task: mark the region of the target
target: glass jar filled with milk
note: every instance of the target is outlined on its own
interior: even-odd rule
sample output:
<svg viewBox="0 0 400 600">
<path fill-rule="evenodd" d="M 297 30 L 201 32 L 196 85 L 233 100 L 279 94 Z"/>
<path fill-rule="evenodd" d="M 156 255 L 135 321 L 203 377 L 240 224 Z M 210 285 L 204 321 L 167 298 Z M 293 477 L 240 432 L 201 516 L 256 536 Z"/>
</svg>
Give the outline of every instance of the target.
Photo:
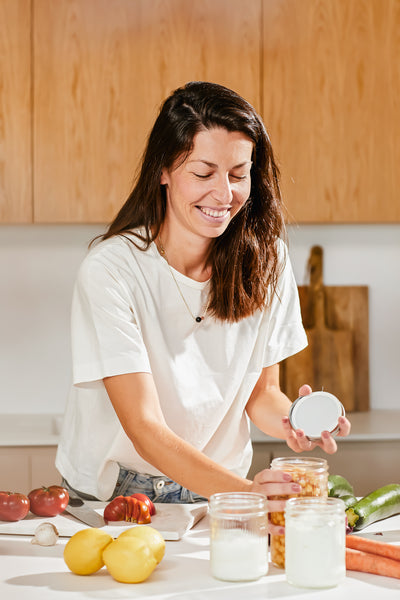
<svg viewBox="0 0 400 600">
<path fill-rule="evenodd" d="M 247 581 L 257 579 L 268 573 L 268 529 L 267 498 L 261 494 L 240 492 L 214 494 L 209 501 L 209 511 L 211 526 L 210 554 L 211 574 L 218 579 L 228 581 Z"/>
<path fill-rule="evenodd" d="M 326 588 L 336 586 L 344 580 L 346 572 L 345 563 L 345 537 L 346 533 L 345 518 L 345 506 L 343 501 L 338 498 L 310 497 L 299 497 L 290 499 L 286 502 L 285 517 L 285 568 L 287 581 L 294 586 L 309 588 Z"/>
</svg>

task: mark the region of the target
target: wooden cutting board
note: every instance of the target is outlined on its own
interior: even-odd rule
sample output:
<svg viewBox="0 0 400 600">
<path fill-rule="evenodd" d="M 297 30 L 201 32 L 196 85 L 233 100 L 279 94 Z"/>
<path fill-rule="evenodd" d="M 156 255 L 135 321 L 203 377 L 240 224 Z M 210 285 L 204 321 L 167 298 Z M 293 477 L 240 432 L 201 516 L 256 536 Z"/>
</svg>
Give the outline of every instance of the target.
<svg viewBox="0 0 400 600">
<path fill-rule="evenodd" d="M 313 246 L 309 260 L 310 286 L 298 286 L 303 321 L 309 342 L 309 346 L 298 354 L 283 361 L 281 368 L 281 387 L 291 400 L 297 399 L 299 386 L 308 382 L 314 390 L 323 389 L 336 395 L 344 405 L 346 412 L 369 410 L 369 370 L 368 327 L 368 286 L 324 286 L 323 281 L 323 249 L 319 246 Z"/>
</svg>

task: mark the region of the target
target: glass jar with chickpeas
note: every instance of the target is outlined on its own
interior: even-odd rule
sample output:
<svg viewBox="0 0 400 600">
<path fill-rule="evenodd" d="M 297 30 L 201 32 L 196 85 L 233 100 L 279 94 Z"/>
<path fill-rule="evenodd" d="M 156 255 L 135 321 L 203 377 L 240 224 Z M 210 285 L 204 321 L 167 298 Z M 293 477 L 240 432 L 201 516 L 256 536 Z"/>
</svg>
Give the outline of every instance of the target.
<svg viewBox="0 0 400 600">
<path fill-rule="evenodd" d="M 270 497 L 271 500 L 277 500 L 303 496 L 306 497 L 328 496 L 328 465 L 325 459 L 310 457 L 280 457 L 272 460 L 271 465 L 271 470 L 279 470 L 290 474 L 294 483 L 300 484 L 301 492 L 285 496 L 278 496 Z M 271 535 L 271 561 L 277 566 L 281 568 L 285 568 L 285 534 L 280 535 Z M 270 515 L 271 522 L 276 525 L 285 526 L 285 520 L 284 512 L 272 512 Z"/>
</svg>

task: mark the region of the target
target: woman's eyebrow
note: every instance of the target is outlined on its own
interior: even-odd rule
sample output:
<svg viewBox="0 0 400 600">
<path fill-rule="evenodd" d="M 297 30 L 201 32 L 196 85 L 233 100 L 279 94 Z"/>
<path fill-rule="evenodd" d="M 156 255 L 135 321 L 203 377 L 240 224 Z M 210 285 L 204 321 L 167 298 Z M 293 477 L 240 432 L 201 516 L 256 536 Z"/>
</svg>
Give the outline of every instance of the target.
<svg viewBox="0 0 400 600">
<path fill-rule="evenodd" d="M 187 161 L 187 164 L 195 162 L 200 162 L 207 165 L 208 166 L 214 168 L 218 167 L 218 165 L 216 164 L 203 159 L 194 159 Z M 234 169 L 242 167 L 252 163 L 252 161 L 245 161 L 241 163 L 232 167 Z"/>
</svg>

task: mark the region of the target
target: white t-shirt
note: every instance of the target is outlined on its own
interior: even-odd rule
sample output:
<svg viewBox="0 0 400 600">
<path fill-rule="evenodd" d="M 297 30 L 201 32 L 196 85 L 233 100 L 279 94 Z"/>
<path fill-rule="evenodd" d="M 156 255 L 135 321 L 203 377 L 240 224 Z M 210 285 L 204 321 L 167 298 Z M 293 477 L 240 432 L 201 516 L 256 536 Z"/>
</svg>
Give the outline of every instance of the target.
<svg viewBox="0 0 400 600">
<path fill-rule="evenodd" d="M 102 381 L 104 377 L 133 372 L 152 373 L 166 422 L 175 433 L 218 463 L 242 476 L 246 476 L 251 463 L 252 449 L 245 406 L 263 368 L 275 364 L 305 347 L 307 342 L 301 319 L 297 290 L 288 255 L 271 307 L 233 324 L 220 321 L 208 316 L 200 324 L 196 323 L 185 305 L 165 259 L 161 257 L 154 242 L 146 251 L 139 250 L 122 235 L 100 243 L 91 250 L 81 265 L 74 291 L 72 309 L 73 384 L 67 405 L 56 461 L 56 466 L 72 487 L 106 501 L 113 493 L 120 465 L 141 473 L 160 475 L 159 471 L 140 457 L 119 423 Z M 193 314 L 202 314 L 210 282 L 201 283 L 173 271 L 182 293 Z M 279 255 L 284 260 L 286 248 L 282 241 Z M 132 411 L 135 412 L 135 396 L 132 392 Z"/>
</svg>

